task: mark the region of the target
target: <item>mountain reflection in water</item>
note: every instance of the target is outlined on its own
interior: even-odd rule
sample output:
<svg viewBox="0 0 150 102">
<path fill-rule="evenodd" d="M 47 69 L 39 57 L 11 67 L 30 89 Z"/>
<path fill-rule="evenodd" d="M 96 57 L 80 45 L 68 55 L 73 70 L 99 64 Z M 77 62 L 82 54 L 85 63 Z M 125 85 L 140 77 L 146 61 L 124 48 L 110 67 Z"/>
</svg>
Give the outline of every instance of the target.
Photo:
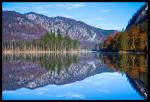
<svg viewBox="0 0 150 102">
<path fill-rule="evenodd" d="M 2 66 L 3 70 L 2 75 L 3 76 L 2 81 L 2 87 L 3 93 L 13 91 L 24 88 L 31 89 L 36 89 L 44 87 L 47 87 L 47 85 L 52 85 L 52 84 L 61 86 L 69 84 L 74 84 L 78 81 L 83 81 L 87 79 L 88 77 L 91 78 L 97 74 L 100 75 L 103 73 L 116 73 L 114 72 L 125 74 L 128 81 L 136 92 L 145 99 L 147 99 L 148 87 L 147 83 L 148 79 L 147 74 L 148 70 L 147 61 L 147 56 L 145 55 L 125 54 L 99 53 L 71 54 L 65 53 L 67 54 L 21 54 L 7 55 L 3 55 L 3 62 Z M 114 95 L 115 98 L 111 98 L 113 99 L 117 99 L 117 96 Z M 113 79 L 112 81 L 113 85 L 118 83 L 113 83 Z M 4 93 L 2 97 L 6 97 Z M 100 97 L 96 99 L 101 99 Z M 109 98 L 108 96 L 106 99 Z M 83 86 L 86 87 L 86 85 Z"/>
</svg>

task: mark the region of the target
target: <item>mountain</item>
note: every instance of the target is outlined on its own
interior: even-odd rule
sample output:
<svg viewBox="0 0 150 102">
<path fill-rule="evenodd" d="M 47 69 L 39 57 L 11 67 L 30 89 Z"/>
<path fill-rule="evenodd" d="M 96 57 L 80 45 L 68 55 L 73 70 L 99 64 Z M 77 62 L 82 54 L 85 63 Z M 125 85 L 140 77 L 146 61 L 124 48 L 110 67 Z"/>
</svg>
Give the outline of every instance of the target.
<svg viewBox="0 0 150 102">
<path fill-rule="evenodd" d="M 42 36 L 42 34 L 46 33 L 46 30 L 40 26 L 36 24 L 32 21 L 27 18 L 23 15 L 15 12 L 13 11 L 4 11 L 2 15 L 2 22 L 3 20 L 2 24 L 3 28 L 2 26 L 2 34 L 3 40 L 13 40 L 20 39 L 18 40 L 26 39 L 24 40 L 33 39 L 37 39 L 37 38 Z"/>
<path fill-rule="evenodd" d="M 20 39 L 37 39 L 44 35 L 47 32 L 53 32 L 57 33 L 58 31 L 64 36 L 69 36 L 70 38 L 78 40 L 80 42 L 90 42 L 95 43 L 100 42 L 103 38 L 104 37 L 114 33 L 116 31 L 114 30 L 105 30 L 88 25 L 85 23 L 81 21 L 77 21 L 73 19 L 57 16 L 59 17 L 48 17 L 34 12 L 30 12 L 25 14 L 21 14 L 17 12 L 13 11 L 4 11 L 2 12 L 3 26 L 3 39 L 7 39 L 10 40 L 15 39 L 13 40 Z"/>
<path fill-rule="evenodd" d="M 61 17 L 60 16 L 52 18 L 53 17 L 49 17 L 42 15 L 32 12 L 28 13 L 26 13 L 25 16 L 29 19 L 35 22 L 35 23 L 40 25 L 48 31 L 50 32 L 53 31 L 51 32 L 56 32 L 56 34 L 58 29 L 59 29 L 61 34 L 66 35 L 68 35 L 70 38 L 75 39 L 79 41 L 83 41 L 85 40 L 92 41 L 99 40 L 102 36 L 110 34 L 114 32 L 114 30 L 104 30 L 97 28 L 94 27 L 86 24 L 83 22 L 74 20 L 69 18 Z"/>
<path fill-rule="evenodd" d="M 54 69 L 50 66 L 47 66 L 50 68 L 48 69 L 41 64 L 40 64 L 38 60 L 34 62 L 33 63 L 33 59 L 39 58 L 36 56 L 31 56 L 35 58 L 32 58 L 32 60 L 27 59 L 25 60 L 21 60 L 17 58 L 14 56 L 13 57 L 15 60 L 11 61 L 10 59 L 8 62 L 8 59 L 4 60 L 3 67 L 3 90 L 15 90 L 24 87 L 31 89 L 33 89 L 41 87 L 48 85 L 54 84 L 55 85 L 62 85 L 72 83 L 77 81 L 81 81 L 87 78 L 88 77 L 93 76 L 100 73 L 109 72 L 113 72 L 113 70 L 108 68 L 104 65 L 102 63 L 99 59 L 95 59 L 95 55 L 94 53 L 90 54 L 89 53 L 87 54 L 79 54 L 81 55 L 76 57 L 79 59 L 79 62 L 75 63 L 71 63 L 68 67 L 64 67 L 64 64 L 67 62 L 64 62 L 59 72 L 56 70 L 51 70 Z M 66 60 L 62 58 L 65 58 L 61 54 L 61 57 L 56 56 L 52 58 L 55 59 L 63 59 L 62 61 Z M 49 62 L 47 63 L 51 64 L 53 63 Z M 66 57 L 70 57 L 72 56 L 68 56 Z M 41 58 L 43 58 L 42 55 Z"/>
<path fill-rule="evenodd" d="M 133 25 L 138 25 L 142 23 L 143 22 L 148 20 L 148 3 L 147 3 L 141 7 L 133 16 L 129 22 L 126 28 L 127 29 Z"/>
</svg>

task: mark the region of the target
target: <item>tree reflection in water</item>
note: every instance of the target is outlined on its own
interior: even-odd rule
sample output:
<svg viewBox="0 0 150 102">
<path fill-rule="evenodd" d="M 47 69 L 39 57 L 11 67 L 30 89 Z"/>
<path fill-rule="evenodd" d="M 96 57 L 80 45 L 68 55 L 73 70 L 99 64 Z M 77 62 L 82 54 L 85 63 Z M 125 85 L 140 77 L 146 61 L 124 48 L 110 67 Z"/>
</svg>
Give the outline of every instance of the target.
<svg viewBox="0 0 150 102">
<path fill-rule="evenodd" d="M 103 53 L 103 56 L 101 53 L 99 57 L 101 61 L 105 64 L 110 68 L 112 68 L 116 71 L 123 73 L 125 73 L 128 79 L 131 84 L 136 90 L 137 91 L 143 96 L 146 98 L 147 98 L 148 90 L 148 68 L 147 55 L 143 54 L 129 54 L 125 53 L 127 54 L 110 53 Z"/>
<path fill-rule="evenodd" d="M 32 62 L 33 64 L 36 63 L 40 65 L 47 70 L 56 71 L 59 73 L 59 72 L 61 69 L 62 68 L 67 68 L 73 63 L 77 63 L 78 59 L 77 61 L 77 56 L 75 54 L 71 54 L 65 53 L 67 54 L 60 54 L 52 53 L 50 54 L 19 54 L 7 55 L 3 55 L 3 62 L 11 62 L 15 61 L 14 62 L 18 61 L 23 62 Z"/>
<path fill-rule="evenodd" d="M 129 54 L 107 53 L 100 53 L 78 54 L 68 54 L 70 53 L 62 54 L 56 54 L 52 53 L 54 54 L 23 54 L 7 55 L 3 55 L 3 72 L 3 76 L 2 80 L 3 84 L 3 90 L 13 90 L 24 87 L 28 88 L 33 89 L 44 86 L 49 84 L 53 84 L 60 85 L 71 83 L 82 80 L 88 77 L 99 73 L 108 72 L 116 72 L 125 73 L 128 80 L 134 89 L 142 95 L 145 99 L 147 98 L 148 88 L 148 79 L 147 75 L 148 75 L 147 55 L 135 54 Z"/>
</svg>

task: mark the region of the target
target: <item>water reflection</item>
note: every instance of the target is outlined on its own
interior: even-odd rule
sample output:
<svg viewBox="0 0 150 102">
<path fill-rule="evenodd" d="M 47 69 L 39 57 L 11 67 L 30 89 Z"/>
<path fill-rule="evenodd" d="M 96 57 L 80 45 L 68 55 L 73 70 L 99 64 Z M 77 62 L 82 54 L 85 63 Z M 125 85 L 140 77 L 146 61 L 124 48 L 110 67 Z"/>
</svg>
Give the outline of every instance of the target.
<svg viewBox="0 0 150 102">
<path fill-rule="evenodd" d="M 104 53 L 102 56 L 100 55 L 101 58 L 99 59 L 110 68 L 114 68 L 113 69 L 122 73 L 126 73 L 128 79 L 131 84 L 132 84 L 133 88 L 143 96 L 144 96 L 146 100 L 148 92 L 148 68 L 147 55 L 141 54 L 122 54 Z"/>
<path fill-rule="evenodd" d="M 129 80 L 127 82 L 134 88 L 132 89 L 127 89 L 132 91 L 135 90 L 139 93 L 135 94 L 139 94 L 146 99 L 147 97 L 147 70 L 148 72 L 147 65 L 147 56 L 143 55 L 137 55 L 131 54 L 133 55 L 125 54 L 113 54 L 97 53 L 75 54 L 71 54 L 65 53 L 67 54 L 25 54 L 3 55 L 3 72 L 2 85 L 3 93 L 7 93 L 9 95 L 3 95 L 3 97 L 10 96 L 9 92 L 13 90 L 17 93 L 17 89 L 29 91 L 29 90 L 26 89 L 34 89 L 35 90 L 29 93 L 34 93 L 34 91 L 47 87 L 46 90 L 52 90 L 53 94 L 59 94 L 54 92 L 60 88 L 60 87 L 55 88 L 55 89 L 48 85 L 61 85 L 61 92 L 57 91 L 62 94 L 63 90 L 71 90 L 77 86 L 82 87 L 76 90 L 73 90 L 79 92 L 83 87 L 87 88 L 88 88 L 87 90 L 85 90 L 84 94 L 88 94 L 87 98 L 83 97 L 81 98 L 88 99 L 99 99 L 108 98 L 104 96 L 94 92 L 95 94 L 91 96 L 87 93 L 93 93 L 89 91 L 88 84 L 98 83 L 97 85 L 101 85 L 99 84 L 99 80 L 106 82 L 104 83 L 106 84 L 108 79 L 107 79 L 109 75 L 105 76 L 106 79 L 98 79 L 96 76 L 97 74 L 100 77 L 104 76 L 103 75 L 99 73 L 111 73 L 118 72 L 114 75 L 117 75 L 117 73 L 121 73 L 126 75 L 121 77 L 126 78 Z M 107 89 L 103 89 L 99 90 L 98 89 L 100 86 L 95 86 L 94 84 L 94 89 L 98 90 L 98 93 L 99 92 L 108 93 Z M 62 97 L 55 97 L 52 95 L 54 97 L 39 97 L 42 99 L 58 99 Z M 127 87 L 125 79 L 121 79 L 116 78 L 112 80 L 114 83 L 114 80 L 118 79 L 119 82 L 124 81 L 124 87 Z M 123 93 L 121 90 L 120 94 L 120 96 L 122 92 L 122 99 L 126 99 L 127 95 L 123 94 L 125 93 L 125 89 Z M 115 94 L 108 99 L 117 99 L 116 94 L 116 93 L 111 92 L 111 94 Z M 68 84 L 72 84 L 72 85 L 71 89 L 62 87 L 65 85 L 70 85 Z M 89 81 L 89 77 L 92 81 L 84 83 L 87 79 Z M 82 85 L 76 85 L 76 83 L 80 83 Z M 72 93 L 67 93 L 67 95 L 72 95 Z M 104 85 L 100 87 L 103 87 L 108 85 Z M 118 78 L 121 78 L 120 74 Z M 31 98 L 36 97 L 35 95 Z M 96 77 L 90 77 L 91 76 L 95 76 Z M 133 92 L 129 93 L 128 94 L 128 95 L 132 93 Z M 70 97 L 73 98 L 74 100 L 74 97 Z"/>
</svg>

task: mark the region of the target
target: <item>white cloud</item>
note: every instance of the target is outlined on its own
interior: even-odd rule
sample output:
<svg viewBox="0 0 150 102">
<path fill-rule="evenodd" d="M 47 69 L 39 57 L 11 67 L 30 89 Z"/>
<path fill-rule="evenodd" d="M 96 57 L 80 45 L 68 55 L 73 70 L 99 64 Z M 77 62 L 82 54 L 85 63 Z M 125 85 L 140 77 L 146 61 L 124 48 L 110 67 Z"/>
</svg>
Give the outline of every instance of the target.
<svg viewBox="0 0 150 102">
<path fill-rule="evenodd" d="M 105 20 L 105 19 L 101 17 L 96 17 L 98 18 L 91 17 L 93 18 L 87 19 L 82 20 L 85 21 L 87 23 L 97 22 Z"/>
<path fill-rule="evenodd" d="M 85 3 L 65 3 L 63 4 L 57 4 L 56 6 L 58 7 L 65 8 L 69 10 L 77 8 L 85 7 Z"/>
<path fill-rule="evenodd" d="M 17 11 L 22 12 L 27 12 L 31 11 L 31 7 L 32 8 L 32 11 L 35 12 L 47 13 L 48 15 L 49 11 L 47 9 L 51 8 L 50 7 L 56 8 L 60 8 L 69 9 L 67 10 L 75 9 L 83 7 L 85 7 L 85 3 L 64 3 L 56 4 L 50 3 L 52 4 L 48 4 L 43 6 L 36 6 L 32 7 L 29 6 L 25 7 L 17 6 L 12 8 L 8 7 L 3 7 L 2 10 L 16 11 L 19 12 Z M 72 16 L 66 15 L 63 16 L 65 17 L 69 17 L 69 18 Z"/>
<path fill-rule="evenodd" d="M 4 6 L 3 10 L 14 11 L 12 10 L 17 11 L 27 11 L 31 9 L 32 8 L 26 7 L 15 7 L 11 8 L 7 7 L 5 8 Z"/>
<path fill-rule="evenodd" d="M 81 99 L 85 98 L 85 96 L 81 94 L 73 93 L 69 92 L 67 93 L 62 95 L 62 94 L 56 96 L 59 97 L 63 97 L 68 99 L 69 98 L 77 98 Z"/>
<path fill-rule="evenodd" d="M 103 9 L 105 10 L 101 10 L 98 12 L 105 13 L 112 11 L 109 9 Z"/>
<path fill-rule="evenodd" d="M 64 17 L 71 18 L 73 17 L 67 14 L 48 14 L 48 17 L 54 17 L 59 16 Z"/>
</svg>

